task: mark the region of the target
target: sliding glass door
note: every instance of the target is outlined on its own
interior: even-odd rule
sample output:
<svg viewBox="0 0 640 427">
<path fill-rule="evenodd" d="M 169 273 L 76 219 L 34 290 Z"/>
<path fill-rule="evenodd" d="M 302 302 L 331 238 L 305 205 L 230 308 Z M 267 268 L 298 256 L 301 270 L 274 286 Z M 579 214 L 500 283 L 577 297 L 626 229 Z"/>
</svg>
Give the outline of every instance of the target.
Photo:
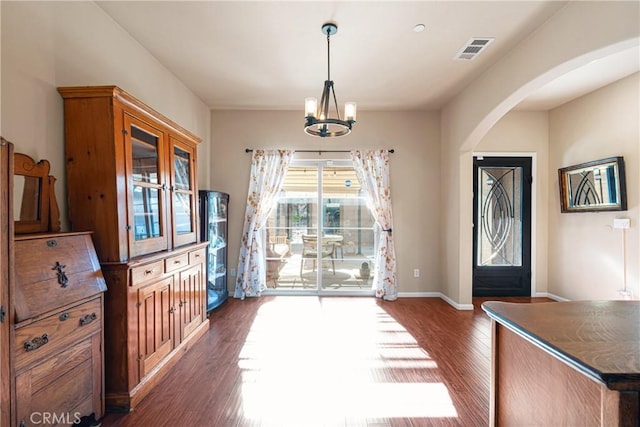
<svg viewBox="0 0 640 427">
<path fill-rule="evenodd" d="M 376 233 L 372 216 L 367 206 L 357 178 L 350 161 L 293 161 L 289 170 L 277 204 L 270 216 L 265 232 L 265 243 L 267 250 L 267 285 L 272 292 L 285 293 L 307 293 L 371 295 L 371 275 Z"/>
</svg>

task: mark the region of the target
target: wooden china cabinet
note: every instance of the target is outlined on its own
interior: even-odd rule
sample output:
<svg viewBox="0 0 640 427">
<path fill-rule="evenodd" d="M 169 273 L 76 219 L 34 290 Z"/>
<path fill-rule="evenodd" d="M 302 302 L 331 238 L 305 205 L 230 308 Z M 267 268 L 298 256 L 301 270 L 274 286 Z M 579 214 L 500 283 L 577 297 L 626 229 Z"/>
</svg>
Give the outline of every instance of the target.
<svg viewBox="0 0 640 427">
<path fill-rule="evenodd" d="M 116 86 L 64 87 L 58 89 L 64 100 L 66 174 L 69 218 L 73 230 L 93 230 L 96 249 L 107 285 L 105 314 L 106 400 L 107 409 L 128 411 L 133 409 L 193 342 L 207 331 L 205 273 L 205 243 L 197 243 L 198 223 L 196 175 L 196 151 L 199 138 Z"/>
</svg>

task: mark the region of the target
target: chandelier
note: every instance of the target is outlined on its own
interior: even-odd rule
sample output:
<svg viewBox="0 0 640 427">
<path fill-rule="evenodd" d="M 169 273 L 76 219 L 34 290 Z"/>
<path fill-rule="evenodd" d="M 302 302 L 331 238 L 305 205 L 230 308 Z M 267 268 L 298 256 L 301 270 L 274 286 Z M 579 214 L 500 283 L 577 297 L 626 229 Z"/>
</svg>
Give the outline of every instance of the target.
<svg viewBox="0 0 640 427">
<path fill-rule="evenodd" d="M 324 83 L 324 87 L 319 105 L 316 97 L 310 97 L 305 99 L 305 133 L 313 136 L 326 137 L 337 137 L 346 135 L 350 133 L 356 118 L 356 102 L 345 102 L 344 116 L 344 120 L 340 118 L 334 87 L 334 83 L 330 77 L 330 36 L 337 33 L 337 25 L 330 23 L 325 23 L 322 27 L 322 33 L 327 35 L 327 79 Z M 332 96 L 337 118 L 332 118 L 329 116 L 330 102 Z"/>
</svg>

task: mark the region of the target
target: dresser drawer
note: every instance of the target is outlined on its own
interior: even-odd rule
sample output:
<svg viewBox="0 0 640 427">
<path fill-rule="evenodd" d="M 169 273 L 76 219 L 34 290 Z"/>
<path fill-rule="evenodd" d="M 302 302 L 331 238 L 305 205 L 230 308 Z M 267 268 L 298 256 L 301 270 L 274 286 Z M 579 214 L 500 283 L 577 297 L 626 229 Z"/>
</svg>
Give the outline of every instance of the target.
<svg viewBox="0 0 640 427">
<path fill-rule="evenodd" d="M 15 369 L 19 370 L 33 363 L 55 354 L 66 348 L 71 344 L 101 330 L 102 322 L 101 299 L 97 298 L 23 326 L 16 325 L 14 340 Z"/>
<path fill-rule="evenodd" d="M 202 249 L 190 252 L 189 253 L 189 263 L 190 265 L 194 265 L 203 262 L 205 262 L 205 249 Z"/>
<path fill-rule="evenodd" d="M 164 262 L 165 261 L 161 260 L 156 262 L 137 267 L 131 268 L 131 285 L 135 286 L 146 281 L 162 277 L 164 273 Z"/>
<path fill-rule="evenodd" d="M 189 262 L 189 255 L 187 252 L 174 256 L 165 259 L 165 271 L 168 273 L 188 266 Z"/>
<path fill-rule="evenodd" d="M 90 234 L 79 234 L 59 234 L 28 238 L 24 237 L 16 238 L 15 245 L 15 302 L 16 322 L 20 322 L 82 299 L 88 298 L 107 289 L 93 247 Z"/>
<path fill-rule="evenodd" d="M 101 354 L 99 350 L 99 338 L 93 336 L 71 346 L 41 363 L 25 370 L 16 376 L 16 386 L 19 391 L 19 397 L 16 402 L 17 425 L 33 426 L 54 424 L 43 420 L 43 414 L 56 414 L 59 418 L 65 417 L 56 425 L 71 425 L 78 422 L 80 417 L 94 413 L 96 418 L 100 418 L 103 413 L 101 398 L 102 381 Z"/>
</svg>

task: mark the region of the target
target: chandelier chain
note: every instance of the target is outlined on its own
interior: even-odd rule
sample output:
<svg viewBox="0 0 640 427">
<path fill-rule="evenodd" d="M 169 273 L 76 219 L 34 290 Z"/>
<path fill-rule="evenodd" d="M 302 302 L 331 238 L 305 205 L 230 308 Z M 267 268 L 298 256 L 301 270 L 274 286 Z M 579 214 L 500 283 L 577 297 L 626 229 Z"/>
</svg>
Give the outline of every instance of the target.
<svg viewBox="0 0 640 427">
<path fill-rule="evenodd" d="M 330 75 L 330 30 L 328 27 L 327 32 L 327 77 L 328 75 L 327 80 L 331 80 Z"/>
<path fill-rule="evenodd" d="M 327 29 L 327 65 L 328 63 L 327 70 L 327 80 L 331 82 L 330 71 L 330 43 L 331 29 L 329 26 Z M 333 95 L 334 103 L 337 115 L 339 120 L 341 120 L 340 112 L 339 112 L 337 100 L 335 93 L 335 89 L 333 83 L 332 83 L 330 87 Z M 329 112 L 328 105 L 329 100 L 327 97 L 327 102 L 324 109 L 328 114 L 328 110 Z"/>
</svg>

